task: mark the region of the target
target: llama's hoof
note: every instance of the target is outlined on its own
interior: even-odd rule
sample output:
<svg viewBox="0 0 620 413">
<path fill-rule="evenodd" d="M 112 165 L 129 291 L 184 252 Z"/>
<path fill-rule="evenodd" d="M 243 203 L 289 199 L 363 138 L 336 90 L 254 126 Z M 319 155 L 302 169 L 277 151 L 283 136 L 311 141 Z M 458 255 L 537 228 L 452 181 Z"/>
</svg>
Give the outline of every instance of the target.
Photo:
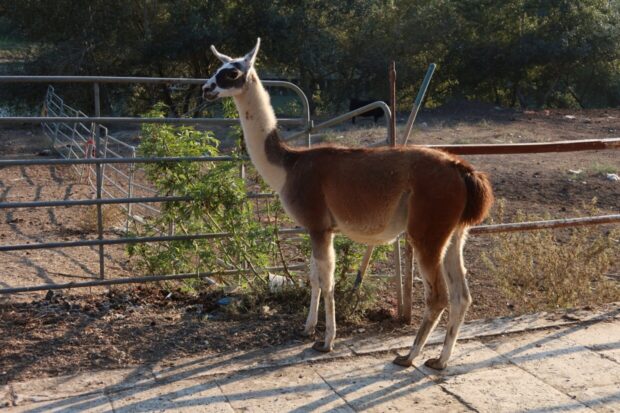
<svg viewBox="0 0 620 413">
<path fill-rule="evenodd" d="M 405 367 L 411 367 L 413 363 L 413 360 L 409 360 L 408 356 L 397 356 L 393 361 L 394 364 Z"/>
<path fill-rule="evenodd" d="M 323 353 L 327 353 L 331 351 L 333 351 L 332 350 L 331 346 L 326 345 L 325 342 L 321 341 L 316 341 L 311 348 L 319 352 Z"/>
<path fill-rule="evenodd" d="M 442 370 L 446 368 L 447 364 L 448 363 L 441 363 L 439 358 L 432 358 L 427 360 L 424 364 L 426 366 L 433 369 L 438 370 Z"/>
</svg>

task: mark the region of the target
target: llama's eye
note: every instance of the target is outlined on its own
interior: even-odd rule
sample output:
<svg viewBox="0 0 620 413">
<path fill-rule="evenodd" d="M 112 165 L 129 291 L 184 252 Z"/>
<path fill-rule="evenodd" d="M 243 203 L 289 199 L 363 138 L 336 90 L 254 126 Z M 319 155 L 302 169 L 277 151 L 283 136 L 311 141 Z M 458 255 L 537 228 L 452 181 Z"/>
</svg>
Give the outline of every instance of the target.
<svg viewBox="0 0 620 413">
<path fill-rule="evenodd" d="M 232 71 L 227 72 L 226 77 L 231 80 L 233 80 L 239 77 L 240 73 L 240 72 L 236 70 L 232 70 Z"/>
</svg>

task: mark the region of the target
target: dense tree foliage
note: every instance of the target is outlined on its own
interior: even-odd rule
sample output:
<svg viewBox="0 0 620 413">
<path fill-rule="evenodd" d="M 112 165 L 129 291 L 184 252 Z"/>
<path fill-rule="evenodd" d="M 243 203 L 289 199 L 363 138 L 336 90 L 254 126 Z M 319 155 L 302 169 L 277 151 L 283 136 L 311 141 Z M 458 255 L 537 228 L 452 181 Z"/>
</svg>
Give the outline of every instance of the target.
<svg viewBox="0 0 620 413">
<path fill-rule="evenodd" d="M 264 77 L 288 78 L 298 82 L 320 108 L 341 105 L 350 97 L 385 98 L 387 89 L 386 73 L 389 60 L 397 60 L 400 99 L 405 102 L 412 98 L 428 64 L 434 61 L 440 65 L 430 95 L 436 104 L 451 98 L 477 99 L 504 105 L 527 107 L 562 106 L 620 106 L 620 0 L 536 0 L 275 0 L 268 2 L 229 0 L 93 0 L 86 2 L 67 0 L 0 0 L 0 25 L 10 26 L 15 35 L 40 44 L 36 58 L 26 70 L 30 73 L 62 74 L 174 76 L 206 77 L 217 64 L 207 48 L 212 42 L 231 55 L 244 53 L 260 35 L 263 39 L 260 68 Z M 164 99 L 171 100 L 170 91 L 160 90 Z"/>
</svg>

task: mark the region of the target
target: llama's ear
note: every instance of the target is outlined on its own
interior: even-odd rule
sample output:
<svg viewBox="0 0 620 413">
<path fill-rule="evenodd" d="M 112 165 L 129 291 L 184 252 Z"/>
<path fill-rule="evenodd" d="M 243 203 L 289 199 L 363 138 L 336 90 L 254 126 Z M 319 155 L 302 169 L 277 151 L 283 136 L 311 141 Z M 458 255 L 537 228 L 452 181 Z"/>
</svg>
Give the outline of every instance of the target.
<svg viewBox="0 0 620 413">
<path fill-rule="evenodd" d="M 244 58 L 244 60 L 248 68 L 252 68 L 254 64 L 259 50 L 261 38 L 259 37 L 255 46 Z"/>
<path fill-rule="evenodd" d="M 224 63 L 228 63 L 232 61 L 233 60 L 232 58 L 217 51 L 217 50 L 214 45 L 211 45 L 211 50 L 218 59 Z"/>
</svg>

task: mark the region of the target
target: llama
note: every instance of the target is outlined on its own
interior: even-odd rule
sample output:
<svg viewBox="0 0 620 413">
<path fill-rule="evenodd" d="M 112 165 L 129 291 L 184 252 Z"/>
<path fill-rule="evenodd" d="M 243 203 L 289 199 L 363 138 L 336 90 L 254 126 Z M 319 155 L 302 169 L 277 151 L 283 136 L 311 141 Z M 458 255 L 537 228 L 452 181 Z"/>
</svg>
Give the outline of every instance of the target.
<svg viewBox="0 0 620 413">
<path fill-rule="evenodd" d="M 335 255 L 333 245 L 334 232 L 338 231 L 357 242 L 372 245 L 390 242 L 406 231 L 406 272 L 413 271 L 413 256 L 417 260 L 425 287 L 425 309 L 423 319 L 408 356 L 396 356 L 394 363 L 408 368 L 420 353 L 444 310 L 449 306 L 449 318 L 444 345 L 439 358 L 430 359 L 424 364 L 435 369 L 444 369 L 453 349 L 471 299 L 466 280 L 462 252 L 469 227 L 484 220 L 493 201 L 492 189 L 488 177 L 454 155 L 423 147 L 357 149 L 334 146 L 323 146 L 307 149 L 289 147 L 279 137 L 276 119 L 270 100 L 254 68 L 261 38 L 252 50 L 242 58 L 232 58 L 220 53 L 211 45 L 211 50 L 223 64 L 203 86 L 203 96 L 209 100 L 232 96 L 238 110 L 248 153 L 257 170 L 271 188 L 279 194 L 285 210 L 298 224 L 306 228 L 310 236 L 312 251 L 309 275 L 311 287 L 311 302 L 303 334 L 313 336 L 317 322 L 320 294 L 324 295 L 326 327 L 324 340 L 315 342 L 312 348 L 320 352 L 332 351 L 336 332 L 334 292 Z"/>
</svg>

